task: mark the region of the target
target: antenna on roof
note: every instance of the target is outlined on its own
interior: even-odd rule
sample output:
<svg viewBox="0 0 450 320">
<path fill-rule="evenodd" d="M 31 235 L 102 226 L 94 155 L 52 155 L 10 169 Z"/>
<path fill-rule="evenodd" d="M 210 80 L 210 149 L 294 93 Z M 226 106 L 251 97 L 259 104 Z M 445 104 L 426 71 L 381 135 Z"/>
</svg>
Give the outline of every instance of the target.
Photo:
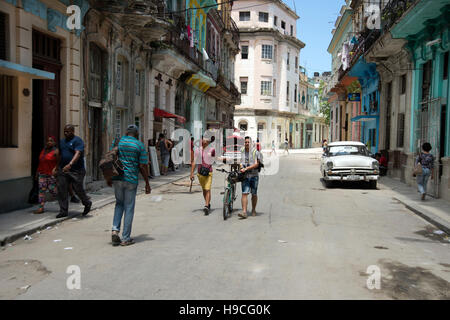
<svg viewBox="0 0 450 320">
<path fill-rule="evenodd" d="M 296 13 L 297 15 L 296 10 L 295 0 L 291 0 L 293 1 L 294 9 L 295 15 Z"/>
</svg>

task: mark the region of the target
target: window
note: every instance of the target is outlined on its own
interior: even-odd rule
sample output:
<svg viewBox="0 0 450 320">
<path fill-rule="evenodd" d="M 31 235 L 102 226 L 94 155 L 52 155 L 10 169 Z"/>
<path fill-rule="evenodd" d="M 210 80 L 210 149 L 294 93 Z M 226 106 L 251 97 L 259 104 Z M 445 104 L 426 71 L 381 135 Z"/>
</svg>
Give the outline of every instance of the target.
<svg viewBox="0 0 450 320">
<path fill-rule="evenodd" d="M 122 85 L 122 63 L 123 62 L 119 61 L 117 63 L 116 83 L 116 86 L 118 90 L 123 90 Z"/>
<path fill-rule="evenodd" d="M 278 17 L 276 16 L 274 16 L 274 26 L 277 26 L 277 21 Z"/>
<path fill-rule="evenodd" d="M 7 60 L 7 55 L 8 57 L 7 51 L 9 47 L 8 40 L 8 34 L 9 36 L 8 27 L 8 16 L 0 11 L 0 59 L 5 60 Z"/>
<path fill-rule="evenodd" d="M 135 70 L 135 94 L 136 96 L 140 96 L 141 94 L 141 71 L 139 70 Z"/>
<path fill-rule="evenodd" d="M 89 92 L 89 99 L 94 102 L 101 103 L 102 99 L 102 53 L 98 46 L 97 47 L 94 43 L 90 43 L 90 47 L 89 76 L 90 85 Z"/>
<path fill-rule="evenodd" d="M 400 113 L 398 114 L 397 125 L 397 147 L 399 148 L 403 148 L 404 144 L 404 131 L 405 119 L 405 115 L 404 113 Z"/>
<path fill-rule="evenodd" d="M 400 77 L 400 94 L 405 94 L 406 92 L 406 74 L 405 74 Z"/>
<path fill-rule="evenodd" d="M 160 108 L 160 99 L 159 86 L 155 85 L 154 98 L 154 107 L 156 108 Z"/>
<path fill-rule="evenodd" d="M 297 74 L 298 70 L 298 56 L 296 56 L 295 59 L 295 71 Z"/>
<path fill-rule="evenodd" d="M 250 21 L 250 12 L 239 12 L 239 20 L 242 21 Z"/>
<path fill-rule="evenodd" d="M 241 83 L 241 94 L 246 95 L 247 93 L 247 80 L 241 80 L 240 85 Z"/>
<path fill-rule="evenodd" d="M 444 55 L 444 66 L 443 75 L 443 79 L 446 80 L 448 79 L 449 67 L 449 51 L 446 51 Z"/>
<path fill-rule="evenodd" d="M 274 46 L 273 61 L 276 62 L 277 58 L 277 45 Z"/>
<path fill-rule="evenodd" d="M 262 45 L 262 59 L 272 59 L 272 45 Z"/>
<path fill-rule="evenodd" d="M 262 22 L 268 22 L 268 13 L 266 12 L 259 12 L 259 21 Z"/>
<path fill-rule="evenodd" d="M 271 94 L 271 81 L 261 81 L 261 95 L 264 96 L 270 96 Z"/>
<path fill-rule="evenodd" d="M 297 102 L 297 84 L 295 84 L 294 95 L 294 102 Z"/>
<path fill-rule="evenodd" d="M 287 70 L 291 69 L 290 68 L 290 54 L 288 51 L 287 56 Z"/>
<path fill-rule="evenodd" d="M 290 29 L 290 35 L 293 36 L 293 27 L 291 24 Z"/>
<path fill-rule="evenodd" d="M 122 111 L 120 110 L 116 110 L 115 119 L 115 137 L 116 139 L 120 139 L 121 135 L 122 119 Z"/>
<path fill-rule="evenodd" d="M 286 26 L 284 21 L 281 21 L 281 27 L 284 31 L 286 27 Z"/>
<path fill-rule="evenodd" d="M 244 45 L 240 48 L 242 49 L 241 52 L 241 59 L 248 59 L 248 45 Z"/>
<path fill-rule="evenodd" d="M 248 129 L 248 125 L 246 121 L 243 121 L 239 123 L 239 129 L 242 131 L 247 131 Z"/>
<path fill-rule="evenodd" d="M 5 75 L 0 75 L 0 130 L 0 147 L 13 147 L 15 143 L 14 142 L 14 128 L 17 126 L 14 126 L 17 117 L 16 113 L 16 109 L 14 107 L 14 101 L 13 96 L 15 84 L 14 83 L 14 77 Z"/>
<path fill-rule="evenodd" d="M 276 85 L 276 79 L 273 79 L 273 96 L 276 97 L 277 88 Z"/>
<path fill-rule="evenodd" d="M 288 102 L 289 100 L 289 81 L 287 81 L 287 92 L 286 90 L 287 98 L 286 96 Z"/>
</svg>

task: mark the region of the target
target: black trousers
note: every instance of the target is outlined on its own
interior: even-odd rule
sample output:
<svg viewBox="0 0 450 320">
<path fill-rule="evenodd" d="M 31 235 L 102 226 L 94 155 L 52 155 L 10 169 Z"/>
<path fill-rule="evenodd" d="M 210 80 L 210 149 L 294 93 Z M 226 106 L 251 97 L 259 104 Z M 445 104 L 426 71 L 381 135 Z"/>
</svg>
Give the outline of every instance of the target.
<svg viewBox="0 0 450 320">
<path fill-rule="evenodd" d="M 68 213 L 68 209 L 69 201 L 68 192 L 69 184 L 72 184 L 73 190 L 80 199 L 83 205 L 86 206 L 91 203 L 90 199 L 87 195 L 83 187 L 83 182 L 86 172 L 84 169 L 76 171 L 63 172 L 61 168 L 56 177 L 57 182 L 58 194 L 58 200 L 60 208 L 60 213 Z"/>
</svg>

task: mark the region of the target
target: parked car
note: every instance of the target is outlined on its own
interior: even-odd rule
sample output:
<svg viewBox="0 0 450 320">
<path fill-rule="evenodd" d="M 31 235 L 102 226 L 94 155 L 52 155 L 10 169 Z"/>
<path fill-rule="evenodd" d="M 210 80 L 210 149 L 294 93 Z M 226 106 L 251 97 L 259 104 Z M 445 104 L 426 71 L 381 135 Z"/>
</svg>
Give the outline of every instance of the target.
<svg viewBox="0 0 450 320">
<path fill-rule="evenodd" d="M 379 176 L 379 165 L 378 161 L 370 157 L 370 153 L 362 142 L 347 141 L 340 141 L 329 143 L 324 152 L 321 161 L 320 169 L 327 188 L 335 181 L 365 181 L 369 183 L 371 188 L 376 189 Z"/>
</svg>

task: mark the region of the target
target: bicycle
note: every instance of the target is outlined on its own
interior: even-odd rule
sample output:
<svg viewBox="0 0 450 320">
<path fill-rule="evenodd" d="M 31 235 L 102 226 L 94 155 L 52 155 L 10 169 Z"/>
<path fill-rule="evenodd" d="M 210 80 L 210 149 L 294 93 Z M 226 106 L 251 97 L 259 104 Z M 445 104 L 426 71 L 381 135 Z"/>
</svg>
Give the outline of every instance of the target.
<svg viewBox="0 0 450 320">
<path fill-rule="evenodd" d="M 223 206 L 223 216 L 224 220 L 231 217 L 233 209 L 233 204 L 237 197 L 236 194 L 236 183 L 240 181 L 240 176 L 237 168 L 232 168 L 231 172 L 224 169 L 215 169 L 218 171 L 228 174 L 226 178 L 227 184 L 224 191 Z"/>
</svg>

